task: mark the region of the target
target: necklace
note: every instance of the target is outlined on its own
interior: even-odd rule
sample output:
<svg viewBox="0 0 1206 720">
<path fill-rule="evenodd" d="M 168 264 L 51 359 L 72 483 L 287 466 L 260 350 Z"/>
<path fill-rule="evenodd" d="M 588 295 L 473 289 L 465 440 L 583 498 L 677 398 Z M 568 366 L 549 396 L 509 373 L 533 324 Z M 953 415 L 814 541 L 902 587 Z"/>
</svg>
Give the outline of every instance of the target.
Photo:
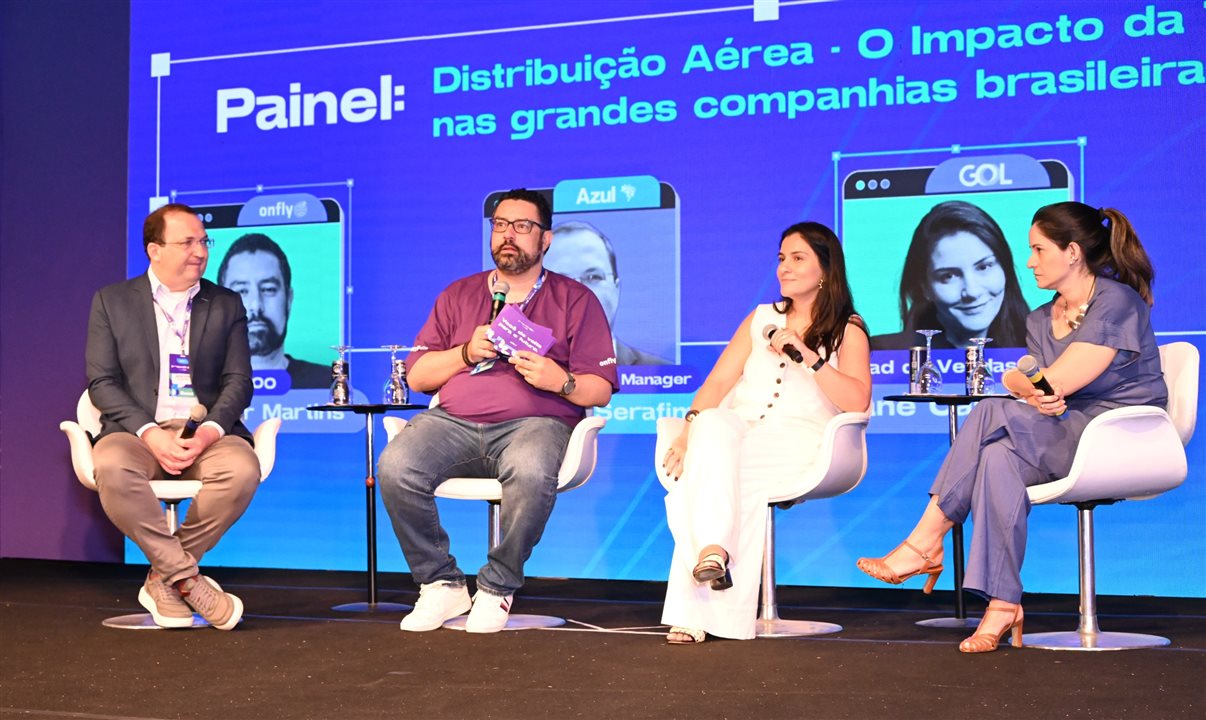
<svg viewBox="0 0 1206 720">
<path fill-rule="evenodd" d="M 1063 303 L 1063 309 L 1060 318 L 1068 327 L 1072 331 L 1077 330 L 1083 322 L 1095 289 L 1096 277 L 1094 277 L 1086 301 L 1078 306 L 1076 315 L 1073 317 L 1068 317 L 1069 304 L 1066 298 L 1061 295 L 1061 300 Z"/>
</svg>

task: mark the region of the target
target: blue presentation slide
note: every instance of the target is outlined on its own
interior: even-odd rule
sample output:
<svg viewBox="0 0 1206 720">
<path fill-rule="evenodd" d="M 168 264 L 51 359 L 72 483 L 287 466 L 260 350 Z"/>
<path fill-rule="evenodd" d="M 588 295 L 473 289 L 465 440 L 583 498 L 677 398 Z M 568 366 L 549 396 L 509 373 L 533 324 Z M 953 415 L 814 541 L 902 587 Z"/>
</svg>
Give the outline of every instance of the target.
<svg viewBox="0 0 1206 720">
<path fill-rule="evenodd" d="M 775 260 L 782 229 L 805 219 L 831 226 L 843 241 L 855 303 L 872 333 L 874 383 L 867 477 L 850 493 L 779 514 L 779 582 L 804 585 L 871 586 L 853 560 L 889 551 L 911 528 L 948 446 L 946 408 L 884 399 L 907 391 L 908 349 L 926 341 L 905 325 L 902 304 L 922 293 L 937 305 L 933 357 L 949 393 L 964 388 L 965 317 L 1004 318 L 1006 307 L 1033 309 L 1051 299 L 1026 267 L 1030 218 L 1044 204 L 1071 199 L 1119 209 L 1131 219 L 1157 270 L 1153 322 L 1161 343 L 1187 341 L 1203 348 L 1206 275 L 1206 7 L 1200 1 L 1016 2 L 652 0 L 604 3 L 533 0 L 526 3 L 345 0 L 163 2 L 132 0 L 131 15 L 128 272 L 147 269 L 138 230 L 146 213 L 169 201 L 196 207 L 215 243 L 206 277 L 241 292 L 251 320 L 256 392 L 246 423 L 283 418 L 276 465 L 246 515 L 205 560 L 216 565 L 364 570 L 364 416 L 306 409 L 329 399 L 330 365 L 346 349 L 354 401 L 381 403 L 390 373 L 390 346 L 411 346 L 438 293 L 457 278 L 491 267 L 488 218 L 497 193 L 521 186 L 546 193 L 554 210 L 554 241 L 545 265 L 590 287 L 605 307 L 617 345 L 621 390 L 604 409 L 597 470 L 586 486 L 559 497 L 552 519 L 526 570 L 532 576 L 663 580 L 673 548 L 653 459 L 657 418 L 682 415 L 734 331 L 755 305 L 779 299 Z M 1189 480 L 1163 497 L 1098 512 L 1098 588 L 1101 592 L 1206 597 L 1206 440 L 1189 444 Z M 1071 507 L 1034 508 L 1023 582 L 1035 592 L 1076 592 L 1076 518 Z M 957 211 L 985 228 L 942 273 L 906 274 L 906 259 L 931 216 Z M 486 503 L 440 501 L 459 564 L 471 573 L 485 560 Z M 1024 340 L 1000 321 L 985 353 L 996 379 L 1024 353 Z M 376 541 L 383 571 L 408 569 L 382 508 Z"/>
</svg>

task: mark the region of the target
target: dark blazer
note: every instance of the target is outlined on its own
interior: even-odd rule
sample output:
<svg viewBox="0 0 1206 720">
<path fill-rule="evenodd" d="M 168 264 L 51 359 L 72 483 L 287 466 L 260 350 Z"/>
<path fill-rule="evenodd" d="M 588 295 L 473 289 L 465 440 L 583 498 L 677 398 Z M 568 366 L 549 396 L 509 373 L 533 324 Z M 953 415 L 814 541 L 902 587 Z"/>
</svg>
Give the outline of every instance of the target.
<svg viewBox="0 0 1206 720">
<path fill-rule="evenodd" d="M 86 364 L 91 402 L 101 411 L 102 430 L 98 438 L 117 431 L 135 433 L 144 425 L 155 422 L 160 366 L 159 342 L 149 276 L 145 275 L 104 287 L 93 296 L 86 349 Z M 252 439 L 240 417 L 249 404 L 253 393 L 246 313 L 239 295 L 203 279 L 191 309 L 189 349 L 192 380 L 197 400 L 209 410 L 206 420 L 218 423 L 226 433 Z"/>
</svg>

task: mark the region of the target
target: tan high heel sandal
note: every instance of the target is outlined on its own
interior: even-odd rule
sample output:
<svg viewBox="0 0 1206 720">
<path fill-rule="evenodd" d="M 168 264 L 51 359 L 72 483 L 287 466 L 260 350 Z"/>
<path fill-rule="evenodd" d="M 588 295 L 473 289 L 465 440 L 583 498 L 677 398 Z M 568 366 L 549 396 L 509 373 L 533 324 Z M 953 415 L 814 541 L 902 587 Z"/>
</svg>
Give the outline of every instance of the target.
<svg viewBox="0 0 1206 720">
<path fill-rule="evenodd" d="M 985 618 L 989 612 L 1013 612 L 1012 622 L 999 633 L 987 632 L 980 632 L 978 628 L 976 633 L 962 641 L 959 646 L 960 653 L 983 653 L 997 650 L 1001 639 L 1012 630 L 1011 643 L 1014 647 L 1023 648 L 1023 621 L 1022 606 L 1019 604 L 1011 608 L 990 605 L 985 612 Z"/>
<path fill-rule="evenodd" d="M 697 583 L 709 582 L 712 590 L 720 591 L 730 589 L 733 584 L 732 577 L 728 567 L 729 558 L 727 552 L 722 550 L 723 554 L 713 553 L 708 554 L 701 559 L 693 569 L 692 574 Z"/>
<path fill-rule="evenodd" d="M 856 564 L 858 568 L 871 577 L 890 584 L 898 585 L 917 575 L 923 574 L 929 575 L 923 588 L 923 593 L 930 594 L 944 568 L 942 564 L 934 562 L 930 554 L 921 551 L 906 540 L 890 553 L 882 558 L 859 558 Z M 924 565 L 919 569 L 903 575 L 899 575 L 886 564 L 886 558 L 903 547 L 907 548 L 923 559 Z"/>
</svg>

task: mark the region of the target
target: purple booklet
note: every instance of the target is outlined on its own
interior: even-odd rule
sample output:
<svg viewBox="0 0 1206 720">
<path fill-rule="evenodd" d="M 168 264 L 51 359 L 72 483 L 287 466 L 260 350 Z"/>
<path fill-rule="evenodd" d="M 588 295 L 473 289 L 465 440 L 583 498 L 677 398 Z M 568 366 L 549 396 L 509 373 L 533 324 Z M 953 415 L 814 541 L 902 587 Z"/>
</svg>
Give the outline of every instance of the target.
<svg viewBox="0 0 1206 720">
<path fill-rule="evenodd" d="M 529 320 L 519 309 L 512 305 L 507 305 L 498 315 L 487 331 L 487 335 L 499 353 L 505 356 L 514 355 L 517 351 L 526 350 L 544 356 L 556 341 L 550 329 Z"/>
</svg>

